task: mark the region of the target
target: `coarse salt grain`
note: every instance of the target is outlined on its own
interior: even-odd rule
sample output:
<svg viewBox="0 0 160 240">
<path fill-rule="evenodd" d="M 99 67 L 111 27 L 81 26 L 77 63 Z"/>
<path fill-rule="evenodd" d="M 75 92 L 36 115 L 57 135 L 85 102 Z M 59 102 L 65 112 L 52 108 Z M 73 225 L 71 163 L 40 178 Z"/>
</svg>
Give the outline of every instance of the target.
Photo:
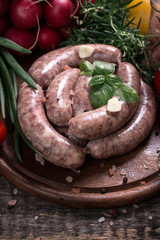
<svg viewBox="0 0 160 240">
<path fill-rule="evenodd" d="M 109 225 L 110 224 L 111 227 L 113 225 L 113 221 L 110 221 Z"/>
<path fill-rule="evenodd" d="M 101 223 L 105 221 L 105 218 L 104 217 L 100 217 L 98 220 L 99 223 Z"/>
<path fill-rule="evenodd" d="M 117 167 L 114 165 L 112 165 L 113 172 L 114 170 L 115 172 Z"/>
<path fill-rule="evenodd" d="M 18 192 L 18 189 L 16 188 L 13 189 L 13 193 L 15 196 Z"/>
<path fill-rule="evenodd" d="M 38 216 L 35 216 L 34 219 L 35 221 L 38 220 Z"/>
<path fill-rule="evenodd" d="M 126 214 L 127 212 L 127 210 L 126 209 L 122 209 L 122 213 Z"/>
<path fill-rule="evenodd" d="M 73 177 L 69 176 L 67 178 L 66 176 L 66 180 L 69 184 L 70 183 L 73 181 Z"/>
<path fill-rule="evenodd" d="M 139 207 L 139 205 L 135 204 L 133 204 L 133 208 L 135 209 L 138 209 Z"/>
</svg>

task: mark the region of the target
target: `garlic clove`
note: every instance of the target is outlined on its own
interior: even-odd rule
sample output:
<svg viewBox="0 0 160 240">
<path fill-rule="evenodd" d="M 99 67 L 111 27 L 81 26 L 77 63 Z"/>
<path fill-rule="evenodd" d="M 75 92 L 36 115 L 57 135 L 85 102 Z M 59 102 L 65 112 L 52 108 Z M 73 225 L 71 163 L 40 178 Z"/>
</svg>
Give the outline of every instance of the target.
<svg viewBox="0 0 160 240">
<path fill-rule="evenodd" d="M 121 103 L 119 99 L 119 98 L 114 96 L 113 98 L 112 96 L 112 98 L 108 100 L 107 109 L 107 111 L 112 112 L 119 112 L 121 109 Z"/>
<path fill-rule="evenodd" d="M 94 50 L 94 48 L 90 46 L 84 45 L 82 46 L 80 46 L 79 50 L 79 54 L 80 58 L 84 58 L 89 57 L 93 54 Z"/>
</svg>

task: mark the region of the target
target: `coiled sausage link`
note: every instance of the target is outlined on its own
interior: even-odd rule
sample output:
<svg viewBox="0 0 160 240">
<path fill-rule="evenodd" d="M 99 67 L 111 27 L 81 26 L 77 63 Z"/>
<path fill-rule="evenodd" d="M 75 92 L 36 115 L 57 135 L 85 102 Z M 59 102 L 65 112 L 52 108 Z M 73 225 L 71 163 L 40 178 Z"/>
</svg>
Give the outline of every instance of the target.
<svg viewBox="0 0 160 240">
<path fill-rule="evenodd" d="M 64 70 L 64 65 L 68 65 L 72 67 L 79 67 L 80 63 L 84 60 L 89 60 L 92 64 L 95 60 L 99 60 L 107 62 L 119 64 L 121 61 L 121 51 L 115 47 L 109 45 L 99 44 L 85 44 L 85 46 L 88 46 L 94 48 L 94 52 L 93 53 L 90 57 L 84 58 L 80 58 L 79 53 L 79 48 L 84 45 L 80 45 L 65 47 L 55 50 L 52 51 L 46 54 L 45 54 L 36 60 L 32 65 L 29 70 L 29 73 L 34 80 L 38 84 L 43 88 L 47 88 L 50 83 L 55 76 Z"/>
<path fill-rule="evenodd" d="M 128 104 L 123 101 L 120 101 L 121 105 L 121 109 L 119 112 L 113 113 L 107 111 L 106 105 L 94 110 L 89 111 L 76 116 L 72 118 L 69 122 L 69 132 L 75 137 L 79 139 L 84 139 L 88 140 L 92 139 L 96 139 L 104 137 L 109 134 L 115 131 L 124 125 L 130 118 L 134 113 L 137 107 L 138 103 L 132 103 Z M 140 78 L 138 73 L 134 66 L 129 63 L 125 62 L 124 63 L 120 63 L 119 67 L 117 71 L 117 75 L 120 76 L 123 81 L 124 82 L 134 88 L 137 93 L 139 93 L 140 87 Z"/>
<path fill-rule="evenodd" d="M 77 81 L 81 74 L 80 70 L 77 68 L 73 68 L 64 71 L 55 76 L 55 77 L 50 84 L 47 90 L 46 95 L 46 103 L 47 115 L 50 121 L 56 125 L 59 126 L 67 126 L 69 121 L 72 117 L 72 102 L 71 96 L 72 98 L 71 90 L 72 92 L 74 88 Z"/>
<path fill-rule="evenodd" d="M 78 146 L 72 142 L 68 139 L 62 136 L 53 129 L 46 116 L 42 100 L 44 96 L 42 89 L 38 84 L 38 90 L 36 91 L 31 88 L 25 83 L 23 83 L 20 88 L 18 102 L 18 117 L 22 130 L 26 136 L 35 148 L 42 154 L 45 159 L 56 165 L 61 167 L 74 169 L 80 167 L 84 163 L 85 157 L 85 151 L 83 147 Z"/>
<path fill-rule="evenodd" d="M 91 155 L 93 157 L 99 159 L 103 159 L 108 158 L 112 156 L 116 156 L 121 155 L 130 151 L 137 147 L 149 134 L 154 124 L 156 116 L 156 104 L 155 100 L 154 93 L 152 90 L 146 83 L 142 82 L 141 93 L 141 97 L 140 95 L 141 100 L 137 110 L 136 112 L 129 122 L 123 127 L 118 131 L 114 133 L 109 135 L 104 138 L 90 141 L 87 146 L 87 153 Z"/>
<path fill-rule="evenodd" d="M 91 86 L 88 85 L 89 81 L 90 81 L 91 77 L 83 76 L 81 76 L 78 80 L 75 87 L 74 92 L 73 99 L 72 97 L 73 106 L 72 104 L 73 112 L 73 116 L 76 116 L 84 112 L 89 111 L 93 109 L 93 106 L 90 99 L 90 92 Z"/>
</svg>

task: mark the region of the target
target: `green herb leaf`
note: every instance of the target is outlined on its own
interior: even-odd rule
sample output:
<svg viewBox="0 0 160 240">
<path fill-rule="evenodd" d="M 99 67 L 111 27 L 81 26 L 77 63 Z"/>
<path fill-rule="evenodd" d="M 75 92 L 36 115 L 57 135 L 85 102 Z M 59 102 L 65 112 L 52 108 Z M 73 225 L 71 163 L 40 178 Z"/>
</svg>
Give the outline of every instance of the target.
<svg viewBox="0 0 160 240">
<path fill-rule="evenodd" d="M 93 76 L 96 75 L 107 75 L 113 73 L 115 70 L 115 68 L 113 64 L 107 62 L 99 61 L 94 61 L 93 65 L 94 67 Z"/>
<path fill-rule="evenodd" d="M 98 108 L 106 104 L 110 98 L 112 98 L 114 91 L 114 90 L 113 86 L 107 85 L 105 82 L 104 84 L 94 85 L 93 85 L 91 89 L 90 96 L 92 103 L 95 108 Z"/>
<path fill-rule="evenodd" d="M 115 96 L 119 96 L 121 100 L 122 100 L 128 103 L 137 102 L 140 100 L 140 99 L 137 93 L 133 88 L 128 85 L 124 83 L 123 82 L 120 86 L 119 84 L 119 87 L 116 87 L 113 95 Z"/>
<path fill-rule="evenodd" d="M 93 76 L 88 85 L 97 85 L 101 84 L 105 82 L 105 76 L 103 75 L 97 75 Z"/>
<path fill-rule="evenodd" d="M 94 68 L 94 66 L 88 61 L 82 61 L 80 65 L 80 69 L 82 73 L 82 75 L 88 76 L 92 76 Z"/>
<path fill-rule="evenodd" d="M 122 81 L 117 75 L 113 74 L 110 74 L 105 77 L 105 82 L 110 85 L 115 85 L 116 86 L 124 82 L 122 82 Z"/>
</svg>

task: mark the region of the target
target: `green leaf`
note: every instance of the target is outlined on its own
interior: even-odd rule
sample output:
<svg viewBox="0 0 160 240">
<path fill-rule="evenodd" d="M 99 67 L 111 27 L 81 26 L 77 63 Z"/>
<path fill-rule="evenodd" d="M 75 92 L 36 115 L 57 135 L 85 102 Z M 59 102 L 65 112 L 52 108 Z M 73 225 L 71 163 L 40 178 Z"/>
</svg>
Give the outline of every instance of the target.
<svg viewBox="0 0 160 240">
<path fill-rule="evenodd" d="M 105 76 L 103 75 L 96 75 L 95 77 L 94 75 L 88 84 L 89 85 L 96 85 L 101 84 L 105 82 Z"/>
<path fill-rule="evenodd" d="M 92 103 L 95 108 L 98 108 L 106 104 L 107 104 L 108 100 L 113 97 L 114 90 L 113 86 L 110 86 L 105 83 L 103 84 L 101 84 L 92 86 L 90 94 L 90 96 Z"/>
<path fill-rule="evenodd" d="M 92 76 L 94 68 L 92 64 L 88 61 L 82 61 L 80 65 L 80 69 L 82 73 L 82 75 L 88 76 Z"/>
<path fill-rule="evenodd" d="M 140 98 L 137 93 L 133 88 L 128 85 L 124 83 L 123 82 L 120 86 L 119 84 L 119 87 L 116 87 L 113 95 L 115 96 L 119 96 L 121 100 L 122 100 L 128 103 L 137 102 L 141 99 Z"/>
<path fill-rule="evenodd" d="M 113 73 L 115 70 L 115 68 L 113 64 L 107 62 L 99 61 L 94 61 L 93 65 L 94 67 L 93 76 L 96 75 L 107 75 Z"/>
<path fill-rule="evenodd" d="M 113 74 L 110 74 L 105 77 L 105 82 L 110 85 L 115 85 L 116 86 L 122 83 L 122 81 L 117 75 Z"/>
</svg>

